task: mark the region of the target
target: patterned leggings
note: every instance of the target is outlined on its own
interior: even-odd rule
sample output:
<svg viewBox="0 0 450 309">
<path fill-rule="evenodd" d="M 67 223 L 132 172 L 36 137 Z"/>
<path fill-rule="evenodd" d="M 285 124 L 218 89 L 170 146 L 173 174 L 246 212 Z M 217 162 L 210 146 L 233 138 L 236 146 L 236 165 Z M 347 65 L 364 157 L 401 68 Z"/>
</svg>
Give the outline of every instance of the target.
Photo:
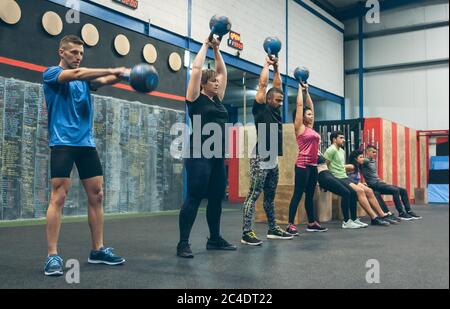
<svg viewBox="0 0 450 309">
<path fill-rule="evenodd" d="M 253 219 L 254 215 L 256 202 L 262 192 L 264 192 L 264 209 L 266 213 L 270 229 L 274 229 L 276 226 L 274 201 L 279 178 L 279 170 L 278 165 L 272 169 L 262 168 L 260 157 L 255 158 L 250 160 L 250 187 L 249 192 L 243 206 L 243 231 L 247 232 L 252 230 Z"/>
</svg>

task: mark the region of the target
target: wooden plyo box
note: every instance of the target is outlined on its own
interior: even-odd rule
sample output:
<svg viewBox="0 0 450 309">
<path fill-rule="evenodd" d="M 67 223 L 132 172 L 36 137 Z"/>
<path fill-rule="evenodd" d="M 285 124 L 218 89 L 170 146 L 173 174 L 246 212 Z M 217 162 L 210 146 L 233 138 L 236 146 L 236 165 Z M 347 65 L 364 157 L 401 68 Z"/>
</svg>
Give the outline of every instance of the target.
<svg viewBox="0 0 450 309">
<path fill-rule="evenodd" d="M 288 224 L 289 218 L 289 208 L 294 189 L 294 185 L 278 185 L 275 200 L 275 213 L 277 224 Z M 329 222 L 332 218 L 332 193 L 321 191 L 317 186 L 314 198 L 314 207 L 316 220 L 320 222 Z M 267 223 L 267 217 L 263 207 L 264 195 L 263 193 L 259 198 L 256 205 L 255 222 L 262 223 Z M 305 197 L 304 194 L 298 206 L 294 224 L 305 224 L 308 222 L 304 203 Z"/>
<path fill-rule="evenodd" d="M 424 205 L 428 204 L 428 189 L 426 188 L 415 188 L 415 204 Z"/>
<path fill-rule="evenodd" d="M 333 194 L 332 195 L 332 219 L 335 220 L 339 221 L 343 221 L 343 216 L 341 206 L 341 197 L 337 195 Z M 364 217 L 368 215 L 365 211 L 357 201 L 357 217 Z"/>
</svg>

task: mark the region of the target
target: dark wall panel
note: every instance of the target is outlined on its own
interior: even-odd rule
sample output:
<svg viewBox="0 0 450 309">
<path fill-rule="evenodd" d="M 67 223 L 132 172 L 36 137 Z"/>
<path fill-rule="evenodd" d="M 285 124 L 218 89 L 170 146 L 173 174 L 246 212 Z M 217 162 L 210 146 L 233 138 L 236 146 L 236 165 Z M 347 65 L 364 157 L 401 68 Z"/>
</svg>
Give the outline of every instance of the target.
<svg viewBox="0 0 450 309">
<path fill-rule="evenodd" d="M 186 69 L 184 68 L 178 72 L 172 72 L 169 67 L 168 62 L 169 55 L 173 52 L 178 52 L 182 58 L 185 51 L 178 47 L 153 39 L 142 34 L 131 31 L 81 13 L 80 24 L 67 24 L 65 18 L 68 8 L 43 0 L 17 0 L 22 10 L 22 17 L 19 23 L 11 26 L 0 21 L 0 57 L 4 57 L 32 63 L 43 66 L 50 66 L 59 64 L 59 58 L 57 53 L 59 41 L 64 35 L 71 34 L 81 35 L 81 29 L 87 22 L 96 26 L 100 35 L 100 42 L 94 47 L 85 47 L 85 56 L 82 66 L 87 67 L 116 67 L 121 66 L 130 67 L 137 63 L 144 62 L 142 55 L 142 50 L 145 44 L 150 43 L 154 45 L 158 52 L 158 58 L 155 64 L 160 76 L 160 83 L 157 91 L 184 97 L 186 86 Z M 100 89 L 97 94 L 112 96 L 127 100 L 139 101 L 145 104 L 156 105 L 179 110 L 184 110 L 184 102 L 141 94 L 111 87 Z M 11 77 L 39 83 L 43 82 L 41 73 L 3 64 L 0 64 L 0 76 Z M 54 11 L 62 18 L 64 26 L 63 32 L 55 37 L 48 35 L 43 28 L 41 22 L 43 14 L 47 11 Z M 124 34 L 129 39 L 131 47 L 129 55 L 123 57 L 118 55 L 113 49 L 113 40 L 117 34 Z"/>
</svg>

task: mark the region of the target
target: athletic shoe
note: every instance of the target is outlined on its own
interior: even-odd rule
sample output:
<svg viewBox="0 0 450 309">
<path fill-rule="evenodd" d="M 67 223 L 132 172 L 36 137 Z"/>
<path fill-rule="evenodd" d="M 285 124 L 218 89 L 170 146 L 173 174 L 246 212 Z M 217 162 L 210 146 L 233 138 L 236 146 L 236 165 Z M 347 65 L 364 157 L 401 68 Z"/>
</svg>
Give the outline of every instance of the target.
<svg viewBox="0 0 450 309">
<path fill-rule="evenodd" d="M 44 274 L 47 276 L 62 276 L 63 274 L 63 262 L 62 258 L 58 255 L 52 255 L 47 257 L 44 267 Z"/>
<path fill-rule="evenodd" d="M 177 247 L 177 256 L 178 256 L 182 258 L 194 258 L 194 256 L 191 250 L 190 245 L 189 243 L 185 242 L 180 242 Z"/>
<path fill-rule="evenodd" d="M 342 228 L 345 229 L 358 229 L 362 228 L 361 225 L 356 224 L 355 222 L 350 219 L 346 222 L 344 221 L 342 225 Z"/>
<path fill-rule="evenodd" d="M 389 219 L 398 222 L 396 223 L 400 223 L 402 220 L 398 217 L 392 214 L 388 216 Z"/>
<path fill-rule="evenodd" d="M 319 224 L 316 221 L 314 224 L 310 225 L 308 223 L 306 230 L 308 232 L 327 232 L 328 230 L 328 229 L 323 227 Z"/>
<path fill-rule="evenodd" d="M 397 224 L 399 223 L 395 220 L 393 218 L 392 220 L 388 214 L 387 216 L 386 216 L 380 219 L 382 219 L 382 220 L 387 222 L 393 225 Z"/>
<path fill-rule="evenodd" d="M 411 210 L 407 212 L 409 216 L 410 215 L 414 220 L 421 220 L 422 218 L 422 217 L 418 215 Z"/>
<path fill-rule="evenodd" d="M 286 232 L 291 235 L 295 236 L 299 236 L 299 233 L 296 226 L 292 224 L 289 224 L 286 229 Z"/>
<path fill-rule="evenodd" d="M 412 216 L 405 212 L 402 212 L 401 214 L 400 212 L 398 217 L 403 221 L 409 221 L 414 220 Z"/>
<path fill-rule="evenodd" d="M 361 228 L 367 228 L 368 226 L 369 225 L 361 221 L 360 220 L 358 217 L 357 219 L 353 221 L 354 223 L 361 226 Z"/>
<path fill-rule="evenodd" d="M 371 220 L 371 225 L 376 226 L 390 226 L 390 223 L 381 219 L 380 217 L 376 217 L 376 218 Z"/>
<path fill-rule="evenodd" d="M 272 229 L 268 231 L 267 238 L 270 239 L 288 240 L 293 239 L 294 236 L 284 231 L 279 227 L 278 226 L 274 229 Z"/>
<path fill-rule="evenodd" d="M 88 259 L 88 262 L 92 264 L 102 264 L 111 265 L 111 266 L 123 264 L 125 261 L 125 259 L 121 257 L 114 254 L 113 252 L 114 248 L 104 247 L 103 247 L 99 249 L 101 250 L 95 251 L 97 250 L 92 250 Z"/>
<path fill-rule="evenodd" d="M 219 239 L 214 241 L 209 239 L 208 239 L 206 247 L 207 250 L 218 250 L 229 251 L 233 251 L 237 250 L 237 247 L 229 243 L 221 237 L 219 235 Z"/>
<path fill-rule="evenodd" d="M 257 237 L 255 232 L 253 231 L 248 231 L 250 232 L 245 232 L 242 237 L 241 242 L 242 244 L 246 244 L 252 246 L 260 246 L 263 242 L 259 239 Z"/>
</svg>

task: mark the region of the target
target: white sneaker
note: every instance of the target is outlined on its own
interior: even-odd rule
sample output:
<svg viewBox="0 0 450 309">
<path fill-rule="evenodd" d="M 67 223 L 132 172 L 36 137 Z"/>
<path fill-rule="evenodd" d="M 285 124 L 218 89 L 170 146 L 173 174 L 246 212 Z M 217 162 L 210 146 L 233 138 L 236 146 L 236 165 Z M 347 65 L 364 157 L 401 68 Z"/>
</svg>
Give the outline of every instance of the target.
<svg viewBox="0 0 450 309">
<path fill-rule="evenodd" d="M 352 221 L 356 224 L 359 225 L 363 228 L 367 228 L 368 226 L 369 225 L 361 221 L 360 220 L 358 217 L 355 221 Z"/>
<path fill-rule="evenodd" d="M 358 229 L 362 228 L 362 226 L 357 224 L 353 221 L 350 219 L 346 222 L 344 221 L 342 225 L 342 228 L 345 229 Z"/>
</svg>

